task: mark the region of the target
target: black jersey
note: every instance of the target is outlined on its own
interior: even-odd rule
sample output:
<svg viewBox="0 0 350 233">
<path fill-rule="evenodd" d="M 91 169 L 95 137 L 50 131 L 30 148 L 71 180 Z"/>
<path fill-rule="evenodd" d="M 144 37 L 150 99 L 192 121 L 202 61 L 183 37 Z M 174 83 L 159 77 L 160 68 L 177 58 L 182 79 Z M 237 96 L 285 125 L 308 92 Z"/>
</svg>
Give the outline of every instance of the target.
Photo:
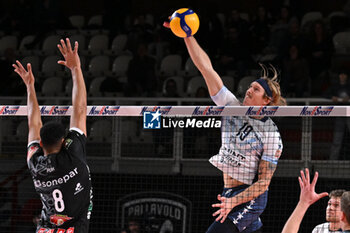
<svg viewBox="0 0 350 233">
<path fill-rule="evenodd" d="M 86 136 L 78 129 L 72 128 L 68 134 L 59 153 L 55 154 L 51 154 L 44 156 L 43 151 L 38 142 L 33 142 L 28 145 L 28 154 L 32 154 L 31 158 L 28 162 L 28 166 L 30 170 L 36 191 L 40 195 L 43 206 L 42 210 L 40 227 L 39 225 L 37 232 L 50 232 L 70 233 L 75 232 L 87 233 L 92 207 L 92 189 L 89 169 L 86 160 Z"/>
</svg>

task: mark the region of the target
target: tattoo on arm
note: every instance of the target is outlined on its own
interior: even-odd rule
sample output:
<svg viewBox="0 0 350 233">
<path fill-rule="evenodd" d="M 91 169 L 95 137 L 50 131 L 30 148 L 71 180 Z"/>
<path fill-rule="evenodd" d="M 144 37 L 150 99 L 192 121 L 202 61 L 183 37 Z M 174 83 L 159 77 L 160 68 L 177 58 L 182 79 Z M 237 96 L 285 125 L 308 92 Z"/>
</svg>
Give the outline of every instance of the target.
<svg viewBox="0 0 350 233">
<path fill-rule="evenodd" d="M 259 176 L 258 181 L 257 181 L 244 191 L 236 196 L 236 199 L 238 203 L 238 205 L 252 200 L 254 199 L 266 191 L 268 186 L 270 183 L 272 177 L 276 169 L 277 165 L 273 163 L 265 161 L 261 161 L 258 172 Z"/>
</svg>

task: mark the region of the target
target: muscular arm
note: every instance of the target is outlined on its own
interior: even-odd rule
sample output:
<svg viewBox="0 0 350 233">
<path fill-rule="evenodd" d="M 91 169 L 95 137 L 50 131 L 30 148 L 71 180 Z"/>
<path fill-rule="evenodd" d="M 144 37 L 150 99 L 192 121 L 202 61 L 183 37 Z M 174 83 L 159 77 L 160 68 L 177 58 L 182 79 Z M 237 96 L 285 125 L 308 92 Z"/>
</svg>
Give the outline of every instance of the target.
<svg viewBox="0 0 350 233">
<path fill-rule="evenodd" d="M 72 96 L 73 111 L 71 116 L 70 123 L 70 127 L 76 127 L 80 129 L 84 132 L 85 135 L 87 135 L 86 130 L 86 121 L 87 101 L 87 97 L 85 84 L 81 68 L 79 67 L 73 69 L 72 72 L 73 83 Z"/>
<path fill-rule="evenodd" d="M 226 218 L 229 213 L 234 207 L 239 205 L 250 201 L 256 198 L 262 194 L 267 190 L 274 172 L 276 169 L 277 165 L 273 163 L 263 160 L 262 159 L 259 165 L 258 176 L 258 181 L 254 183 L 248 188 L 239 194 L 231 198 L 221 197 L 221 195 L 218 195 L 218 199 L 222 203 L 213 204 L 212 207 L 219 207 L 220 209 L 215 212 L 212 216 L 220 215 L 216 219 L 216 221 L 224 222 Z"/>
<path fill-rule="evenodd" d="M 69 40 L 67 37 L 66 41 L 62 40 L 58 47 L 61 53 L 65 59 L 64 61 L 58 61 L 58 63 L 64 65 L 70 69 L 71 71 L 73 83 L 72 93 L 72 97 L 73 111 L 70 120 L 70 128 L 75 127 L 81 129 L 86 136 L 86 121 L 87 101 L 87 97 L 85 84 L 83 74 L 81 69 L 81 65 L 80 60 L 78 53 L 78 42 L 75 42 L 74 50 L 73 51 Z"/>
<path fill-rule="evenodd" d="M 32 72 L 32 68 L 30 63 L 27 64 L 27 70 L 24 68 L 22 64 L 18 61 L 16 61 L 16 64 L 13 64 L 14 70 L 22 79 L 26 86 L 27 90 L 27 108 L 28 126 L 29 130 L 28 137 L 28 143 L 29 143 L 36 140 L 40 140 L 40 130 L 42 126 L 41 116 L 35 90 L 34 83 L 35 81 L 34 76 Z M 27 157 L 27 161 L 31 158 L 32 154 L 28 154 Z"/>
<path fill-rule="evenodd" d="M 277 165 L 273 163 L 265 161 L 266 160 L 261 160 L 259 167 L 258 176 L 258 180 L 249 187 L 239 194 L 229 199 L 228 201 L 230 201 L 236 206 L 241 205 L 239 204 L 245 203 L 252 200 L 256 198 L 262 194 L 267 190 L 273 175 L 276 169 Z"/>
<path fill-rule="evenodd" d="M 189 37 L 184 39 L 187 48 L 191 58 L 196 67 L 197 67 L 203 76 L 207 85 L 209 92 L 210 96 L 215 96 L 218 92 L 223 86 L 223 83 L 221 79 L 217 73 L 213 68 L 210 60 L 208 56 L 205 52 L 199 45 L 194 37 Z"/>
<path fill-rule="evenodd" d="M 300 188 L 300 196 L 299 201 L 296 207 L 284 226 L 282 233 L 298 233 L 300 225 L 305 214 L 307 210 L 313 203 L 326 196 L 329 194 L 325 192 L 318 194 L 315 191 L 315 187 L 317 182 L 318 176 L 318 172 L 315 173 L 312 183 L 310 183 L 310 176 L 309 171 L 306 167 L 305 172 L 301 171 L 301 175 L 302 176 L 298 177 Z"/>
<path fill-rule="evenodd" d="M 29 130 L 28 137 L 28 143 L 29 143 L 36 140 L 40 140 L 40 130 L 42 126 L 41 116 L 39 107 L 36 95 L 34 84 L 27 87 L 27 104 L 28 126 Z M 27 158 L 28 160 L 31 158 Z"/>
<path fill-rule="evenodd" d="M 291 215 L 287 221 L 282 231 L 282 233 L 297 233 L 299 230 L 300 225 L 305 214 L 309 207 L 310 206 L 305 203 L 299 202 L 298 203 L 296 207 Z"/>
</svg>

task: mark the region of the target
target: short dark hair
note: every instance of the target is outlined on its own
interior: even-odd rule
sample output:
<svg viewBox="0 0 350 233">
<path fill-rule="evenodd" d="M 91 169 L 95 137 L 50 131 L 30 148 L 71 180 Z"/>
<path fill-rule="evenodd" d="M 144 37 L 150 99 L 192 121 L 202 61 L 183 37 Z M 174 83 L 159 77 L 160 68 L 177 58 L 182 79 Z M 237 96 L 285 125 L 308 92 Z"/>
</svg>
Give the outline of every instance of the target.
<svg viewBox="0 0 350 233">
<path fill-rule="evenodd" d="M 343 68 L 344 69 L 340 69 L 338 73 L 340 76 L 340 74 L 344 74 L 348 76 L 349 72 L 348 74 L 348 70 Z"/>
<path fill-rule="evenodd" d="M 140 226 L 140 219 L 139 218 L 135 216 L 132 216 L 127 219 L 128 221 L 126 222 L 135 222 L 139 224 Z"/>
<path fill-rule="evenodd" d="M 337 189 L 332 191 L 331 191 L 329 195 L 330 198 L 334 197 L 335 198 L 340 198 L 346 190 L 342 189 Z"/>
<path fill-rule="evenodd" d="M 60 123 L 55 121 L 51 121 L 46 123 L 45 123 L 41 129 L 40 130 L 40 135 L 42 143 L 44 147 L 48 147 L 56 145 L 65 135 L 65 127 Z"/>
</svg>

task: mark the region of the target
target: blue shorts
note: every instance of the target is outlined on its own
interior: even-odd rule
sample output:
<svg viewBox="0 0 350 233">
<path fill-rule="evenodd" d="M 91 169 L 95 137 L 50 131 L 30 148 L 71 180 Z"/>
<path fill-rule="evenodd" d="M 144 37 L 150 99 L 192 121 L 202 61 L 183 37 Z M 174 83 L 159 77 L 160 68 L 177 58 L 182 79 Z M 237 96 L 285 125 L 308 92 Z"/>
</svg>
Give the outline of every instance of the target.
<svg viewBox="0 0 350 233">
<path fill-rule="evenodd" d="M 232 209 L 228 216 L 226 221 L 229 220 L 236 226 L 239 232 L 244 233 L 248 233 L 256 231 L 262 227 L 262 223 L 259 217 L 265 209 L 267 202 L 268 191 L 266 191 L 256 198 L 246 203 L 244 203 Z M 223 188 L 222 196 L 229 198 L 235 196 L 245 190 L 250 185 L 243 185 L 232 188 Z"/>
</svg>

